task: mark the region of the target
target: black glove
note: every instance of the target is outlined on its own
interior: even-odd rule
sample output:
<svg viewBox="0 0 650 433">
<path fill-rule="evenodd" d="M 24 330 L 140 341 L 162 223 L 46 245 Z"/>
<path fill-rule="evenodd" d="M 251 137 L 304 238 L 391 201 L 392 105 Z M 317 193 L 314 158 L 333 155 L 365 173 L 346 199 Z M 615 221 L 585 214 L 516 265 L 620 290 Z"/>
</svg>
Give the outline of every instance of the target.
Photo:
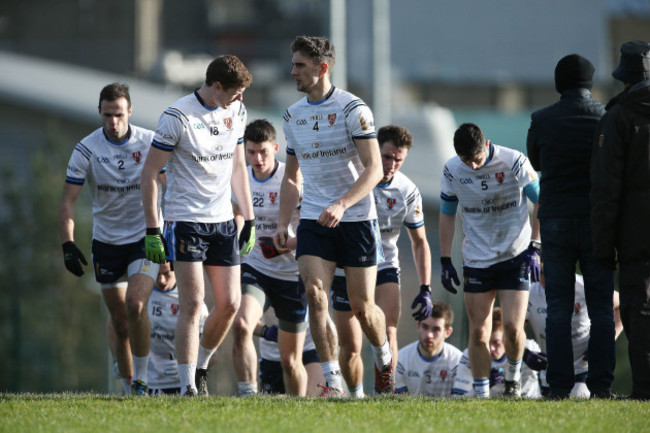
<svg viewBox="0 0 650 433">
<path fill-rule="evenodd" d="M 546 369 L 548 365 L 547 355 L 543 352 L 533 352 L 526 348 L 523 355 L 523 362 L 531 369 L 537 371 L 542 371 Z"/>
<path fill-rule="evenodd" d="M 261 249 L 263 256 L 267 259 L 269 259 L 280 255 L 274 243 L 273 238 L 269 237 L 259 237 L 259 245 Z"/>
<path fill-rule="evenodd" d="M 84 265 L 88 265 L 86 258 L 73 241 L 68 241 L 62 244 L 64 259 L 65 266 L 68 271 L 77 276 L 82 276 L 84 273 L 81 263 Z"/>
<path fill-rule="evenodd" d="M 419 294 L 415 298 L 412 304 L 411 309 L 416 309 L 419 304 L 419 309 L 412 314 L 415 320 L 421 321 L 426 319 L 431 315 L 433 307 L 431 297 L 431 289 L 430 285 L 421 285 Z"/>
<path fill-rule="evenodd" d="M 240 256 L 248 254 L 253 248 L 255 240 L 255 219 L 245 220 L 244 225 L 241 231 L 238 241 L 239 242 Z"/>
<path fill-rule="evenodd" d="M 277 342 L 278 340 L 278 326 L 275 325 L 269 326 L 264 325 L 261 332 L 261 337 L 267 340 L 268 341 Z"/>
</svg>

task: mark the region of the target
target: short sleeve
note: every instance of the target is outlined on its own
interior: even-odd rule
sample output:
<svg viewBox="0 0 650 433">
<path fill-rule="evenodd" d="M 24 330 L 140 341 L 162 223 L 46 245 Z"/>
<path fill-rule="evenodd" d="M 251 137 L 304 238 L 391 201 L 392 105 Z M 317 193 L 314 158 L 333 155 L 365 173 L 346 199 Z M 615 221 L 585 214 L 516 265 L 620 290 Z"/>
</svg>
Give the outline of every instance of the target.
<svg viewBox="0 0 650 433">
<path fill-rule="evenodd" d="M 374 121 L 374 117 L 369 107 L 360 99 L 355 99 L 348 104 L 343 110 L 347 127 L 353 139 L 361 139 L 376 138 L 376 135 Z"/>
<path fill-rule="evenodd" d="M 177 109 L 170 107 L 160 116 L 157 128 L 153 139 L 152 146 L 165 151 L 173 151 L 177 143 L 179 142 L 185 127 L 189 125 L 189 121 L 185 115 Z"/>
</svg>

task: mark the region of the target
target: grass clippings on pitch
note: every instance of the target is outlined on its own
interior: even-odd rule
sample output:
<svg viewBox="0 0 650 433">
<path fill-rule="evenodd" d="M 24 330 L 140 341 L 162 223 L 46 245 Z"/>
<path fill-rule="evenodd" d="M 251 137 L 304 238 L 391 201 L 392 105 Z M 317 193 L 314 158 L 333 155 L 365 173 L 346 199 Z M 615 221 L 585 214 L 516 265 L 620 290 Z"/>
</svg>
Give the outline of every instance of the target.
<svg viewBox="0 0 650 433">
<path fill-rule="evenodd" d="M 367 398 L 363 400 L 338 400 L 261 397 L 238 398 L 234 397 L 185 398 L 175 397 L 138 398 L 93 394 L 0 394 L 0 432 L 22 433 L 49 432 L 123 432 L 179 433 L 183 432 L 284 433 L 292 432 L 363 433 L 429 432 L 442 433 L 479 432 L 518 433 L 553 432 L 584 433 L 635 433 L 650 432 L 650 403 L 623 400 L 613 401 L 608 400 L 534 401 L 494 399 L 490 400 L 464 399 L 457 400 L 402 397 Z"/>
</svg>

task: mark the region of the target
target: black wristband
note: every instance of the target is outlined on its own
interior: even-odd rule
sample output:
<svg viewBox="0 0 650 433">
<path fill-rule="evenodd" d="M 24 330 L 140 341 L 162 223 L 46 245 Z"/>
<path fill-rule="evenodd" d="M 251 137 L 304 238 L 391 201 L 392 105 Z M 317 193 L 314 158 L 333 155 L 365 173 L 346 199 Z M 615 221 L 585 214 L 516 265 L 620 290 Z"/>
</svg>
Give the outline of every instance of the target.
<svg viewBox="0 0 650 433">
<path fill-rule="evenodd" d="M 448 265 L 452 264 L 451 257 L 441 257 L 440 259 L 440 263 L 443 265 Z"/>
<path fill-rule="evenodd" d="M 431 293 L 431 286 L 428 284 L 424 284 L 420 286 L 420 291 L 423 292 L 425 291 Z"/>
<path fill-rule="evenodd" d="M 261 328 L 260 337 L 261 335 L 264 339 L 266 333 L 268 329 L 268 326 L 267 325 L 263 325 L 262 330 Z"/>
<path fill-rule="evenodd" d="M 146 228 L 146 235 L 160 235 L 160 229 L 156 227 L 152 228 Z"/>
<path fill-rule="evenodd" d="M 541 251 L 542 245 L 542 244 L 540 241 L 536 240 L 531 240 L 529 246 L 529 248 L 532 248 L 538 251 L 538 252 Z"/>
</svg>

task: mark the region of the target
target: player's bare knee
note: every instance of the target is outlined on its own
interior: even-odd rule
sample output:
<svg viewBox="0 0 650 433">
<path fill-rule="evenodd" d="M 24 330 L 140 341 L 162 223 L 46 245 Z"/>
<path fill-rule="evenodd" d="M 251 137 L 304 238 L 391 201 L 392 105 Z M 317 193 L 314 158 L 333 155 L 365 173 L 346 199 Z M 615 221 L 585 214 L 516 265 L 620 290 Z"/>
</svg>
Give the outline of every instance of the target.
<svg viewBox="0 0 650 433">
<path fill-rule="evenodd" d="M 368 303 L 353 303 L 351 300 L 350 304 L 355 317 L 362 323 L 364 323 L 369 320 L 370 314 L 370 309 Z"/>
<path fill-rule="evenodd" d="M 356 348 L 352 347 L 349 345 L 341 345 L 340 348 L 340 359 L 344 362 L 348 362 L 352 360 L 361 356 L 360 350 L 356 350 Z"/>
<path fill-rule="evenodd" d="M 505 322 L 504 325 L 504 333 L 506 338 L 514 342 L 519 341 L 520 338 L 524 330 L 513 322 Z"/>
<path fill-rule="evenodd" d="M 222 317 L 232 317 L 236 315 L 239 309 L 240 305 L 240 301 L 232 299 L 217 306 L 219 313 Z"/>
<path fill-rule="evenodd" d="M 283 370 L 286 371 L 292 372 L 298 369 L 301 362 L 298 357 L 295 353 L 290 353 L 288 354 L 283 354 L 281 357 L 281 365 Z"/>
<path fill-rule="evenodd" d="M 127 308 L 127 312 L 129 319 L 139 319 L 146 311 L 146 304 L 145 300 L 138 296 L 127 296 L 126 302 Z"/>
<path fill-rule="evenodd" d="M 470 334 L 469 339 L 471 344 L 487 344 L 489 341 L 490 334 L 486 328 L 482 326 L 475 326 L 470 328 Z"/>
<path fill-rule="evenodd" d="M 180 310 L 182 315 L 186 315 L 190 317 L 199 317 L 202 307 L 202 301 L 198 299 L 185 300 L 182 305 Z"/>
<path fill-rule="evenodd" d="M 254 326 L 252 326 L 246 318 L 242 316 L 237 316 L 234 321 L 232 326 L 235 339 L 237 340 L 241 340 L 252 337 Z"/>
<path fill-rule="evenodd" d="M 307 291 L 306 294 L 307 300 L 310 310 L 313 309 L 318 310 L 316 311 L 327 309 L 328 305 L 328 300 L 326 296 L 324 296 L 324 291 Z"/>
</svg>

